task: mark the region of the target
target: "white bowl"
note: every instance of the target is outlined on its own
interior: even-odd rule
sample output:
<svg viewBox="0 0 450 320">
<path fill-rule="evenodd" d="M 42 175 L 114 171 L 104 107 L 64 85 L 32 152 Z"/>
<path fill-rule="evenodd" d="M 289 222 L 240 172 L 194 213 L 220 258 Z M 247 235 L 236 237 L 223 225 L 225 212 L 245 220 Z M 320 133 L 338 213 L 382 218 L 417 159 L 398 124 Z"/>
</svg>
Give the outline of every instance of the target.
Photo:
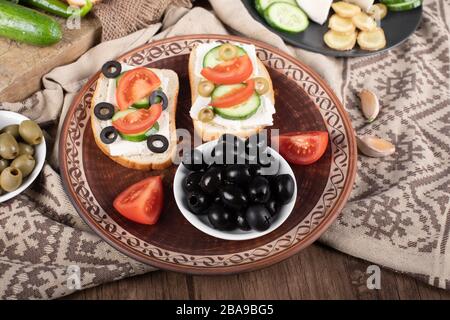
<svg viewBox="0 0 450 320">
<path fill-rule="evenodd" d="M 45 139 L 39 144 L 40 145 L 35 146 L 35 152 L 34 157 L 36 161 L 36 165 L 34 169 L 29 176 L 25 178 L 21 186 L 16 190 L 12 192 L 5 193 L 0 196 L 0 203 L 4 202 L 16 196 L 21 193 L 30 186 L 32 182 L 36 179 L 43 167 L 45 161 L 46 153 L 46 146 Z M 0 110 L 0 130 L 6 126 L 14 124 L 19 124 L 25 120 L 29 120 L 28 118 L 20 114 L 13 112 Z"/>
<path fill-rule="evenodd" d="M 174 194 L 177 205 L 183 215 L 194 227 L 207 234 L 214 237 L 226 240 L 247 240 L 260 237 L 270 233 L 284 223 L 291 213 L 295 205 L 297 192 L 297 185 L 294 177 L 294 188 L 294 195 L 289 203 L 281 207 L 279 212 L 274 219 L 269 229 L 261 232 L 253 230 L 245 231 L 237 229 L 232 231 L 221 231 L 213 228 L 211 224 L 209 223 L 207 215 L 198 216 L 191 213 L 186 204 L 186 193 L 183 188 L 183 182 L 189 171 L 184 165 L 180 164 L 176 172 L 174 179 Z M 292 169 L 283 157 L 273 149 L 269 148 L 270 152 L 280 163 L 279 174 L 288 174 L 294 176 Z M 210 152 L 217 143 L 217 141 L 212 141 L 199 146 L 197 149 L 203 152 Z"/>
</svg>

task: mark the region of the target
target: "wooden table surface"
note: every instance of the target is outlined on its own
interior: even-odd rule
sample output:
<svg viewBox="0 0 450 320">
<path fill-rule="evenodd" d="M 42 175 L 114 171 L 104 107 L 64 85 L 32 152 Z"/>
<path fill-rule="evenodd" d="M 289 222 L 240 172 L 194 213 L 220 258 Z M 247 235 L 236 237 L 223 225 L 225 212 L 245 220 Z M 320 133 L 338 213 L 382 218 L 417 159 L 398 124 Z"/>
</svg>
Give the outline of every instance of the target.
<svg viewBox="0 0 450 320">
<path fill-rule="evenodd" d="M 441 299 L 450 300 L 450 292 L 432 287 L 411 277 L 381 268 L 381 290 L 371 290 L 367 288 L 366 282 L 368 277 L 367 268 L 371 263 L 347 255 L 322 245 L 317 242 L 298 254 L 278 264 L 258 271 L 235 275 L 225 276 L 195 276 L 163 271 L 157 271 L 143 275 L 99 286 L 72 294 L 66 299 L 224 299 L 379 299 Z M 207 0 L 198 0 L 195 4 L 208 8 Z"/>
</svg>

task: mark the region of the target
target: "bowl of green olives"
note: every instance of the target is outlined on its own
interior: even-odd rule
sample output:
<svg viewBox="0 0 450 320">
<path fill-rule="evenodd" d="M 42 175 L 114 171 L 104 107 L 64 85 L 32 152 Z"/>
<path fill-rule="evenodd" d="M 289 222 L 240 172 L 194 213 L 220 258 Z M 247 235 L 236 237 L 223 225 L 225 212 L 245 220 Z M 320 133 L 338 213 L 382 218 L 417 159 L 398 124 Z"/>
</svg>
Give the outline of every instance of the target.
<svg viewBox="0 0 450 320">
<path fill-rule="evenodd" d="M 8 111 L 0 111 L 0 203 L 4 202 L 16 196 L 29 187 L 39 174 L 42 169 L 45 160 L 46 152 L 46 145 L 42 130 L 35 122 L 20 114 Z"/>
</svg>

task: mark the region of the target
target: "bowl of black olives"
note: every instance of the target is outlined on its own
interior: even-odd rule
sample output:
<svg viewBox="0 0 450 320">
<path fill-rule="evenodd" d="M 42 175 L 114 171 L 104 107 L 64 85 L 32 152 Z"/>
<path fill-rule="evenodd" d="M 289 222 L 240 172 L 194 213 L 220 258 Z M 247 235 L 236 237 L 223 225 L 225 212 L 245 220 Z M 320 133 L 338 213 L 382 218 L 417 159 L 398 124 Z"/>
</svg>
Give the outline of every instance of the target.
<svg viewBox="0 0 450 320">
<path fill-rule="evenodd" d="M 273 149 L 268 146 L 266 137 L 259 134 L 244 140 L 232 135 L 225 134 L 216 141 L 209 142 L 189 151 L 184 152 L 182 162 L 178 168 L 174 180 L 174 193 L 176 202 L 182 214 L 194 227 L 207 234 L 217 238 L 228 240 L 247 240 L 257 238 L 267 234 L 278 228 L 290 215 L 295 205 L 297 192 L 297 184 L 292 170 L 286 160 Z"/>
<path fill-rule="evenodd" d="M 7 111 L 0 111 L 0 203 L 9 200 L 24 191 L 36 178 L 42 169 L 45 160 L 46 152 L 46 145 L 42 130 L 35 122 L 20 114 Z"/>
</svg>

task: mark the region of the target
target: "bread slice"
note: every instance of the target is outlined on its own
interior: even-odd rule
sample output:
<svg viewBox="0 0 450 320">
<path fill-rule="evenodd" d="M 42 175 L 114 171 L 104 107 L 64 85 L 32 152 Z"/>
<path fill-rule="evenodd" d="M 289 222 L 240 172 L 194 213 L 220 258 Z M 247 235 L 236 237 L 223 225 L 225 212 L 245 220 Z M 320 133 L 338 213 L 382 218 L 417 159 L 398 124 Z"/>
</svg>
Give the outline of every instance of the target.
<svg viewBox="0 0 450 320">
<path fill-rule="evenodd" d="M 201 137 L 203 141 L 210 141 L 218 139 L 222 135 L 226 133 L 232 134 L 245 139 L 252 135 L 257 133 L 264 129 L 264 126 L 256 126 L 253 128 L 243 129 L 237 130 L 216 125 L 213 123 L 205 123 L 198 120 L 193 120 L 194 131 Z M 198 96 L 198 85 L 201 80 L 201 78 L 195 75 L 195 63 L 197 59 L 197 50 L 195 47 L 190 54 L 189 63 L 189 75 L 191 91 L 191 102 L 194 103 Z M 266 93 L 272 103 L 275 104 L 275 92 L 274 94 L 273 84 L 268 71 L 263 63 L 257 58 L 258 66 L 261 76 L 268 80 L 270 88 L 268 93 Z"/>
<path fill-rule="evenodd" d="M 109 147 L 101 141 L 100 136 L 101 129 L 100 122 L 94 115 L 94 108 L 97 103 L 104 101 L 106 93 L 111 82 L 102 75 L 100 75 L 92 101 L 91 110 L 91 123 L 95 142 L 102 152 L 114 161 L 123 166 L 131 169 L 144 170 L 160 170 L 169 167 L 171 164 L 177 148 L 176 125 L 176 112 L 179 89 L 179 83 L 178 76 L 174 71 L 166 69 L 149 69 L 160 74 L 164 77 L 168 79 L 168 92 L 165 92 L 168 98 L 169 124 L 169 130 L 170 134 L 169 143 L 169 148 L 164 153 L 158 154 L 139 155 L 131 156 L 110 156 Z"/>
</svg>

